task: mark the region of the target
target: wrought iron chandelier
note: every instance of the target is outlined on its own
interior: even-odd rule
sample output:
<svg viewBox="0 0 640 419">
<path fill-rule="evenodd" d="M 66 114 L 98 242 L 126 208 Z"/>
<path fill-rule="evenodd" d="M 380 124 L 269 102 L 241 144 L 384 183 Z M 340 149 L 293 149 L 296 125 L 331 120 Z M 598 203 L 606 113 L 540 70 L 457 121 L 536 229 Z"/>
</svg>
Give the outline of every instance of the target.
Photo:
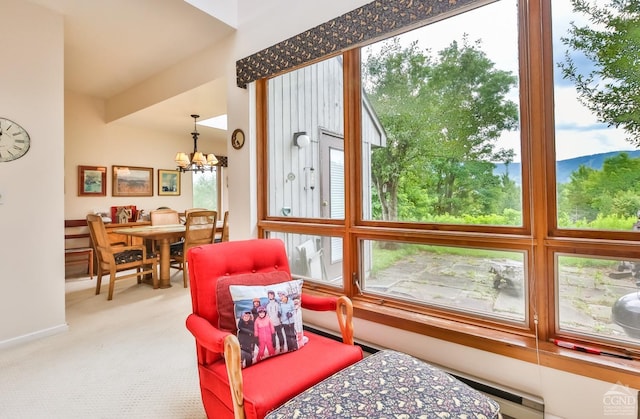
<svg viewBox="0 0 640 419">
<path fill-rule="evenodd" d="M 197 120 L 200 116 L 192 113 L 191 117 L 194 118 L 194 130 L 191 134 L 194 141 L 193 153 L 188 154 L 184 152 L 179 152 L 176 154 L 175 161 L 178 165 L 177 170 L 184 172 L 190 171 L 199 172 L 209 171 L 213 172 L 214 168 L 218 163 L 218 160 L 214 154 L 209 154 L 205 155 L 197 150 L 197 144 L 199 133 L 197 130 Z"/>
</svg>

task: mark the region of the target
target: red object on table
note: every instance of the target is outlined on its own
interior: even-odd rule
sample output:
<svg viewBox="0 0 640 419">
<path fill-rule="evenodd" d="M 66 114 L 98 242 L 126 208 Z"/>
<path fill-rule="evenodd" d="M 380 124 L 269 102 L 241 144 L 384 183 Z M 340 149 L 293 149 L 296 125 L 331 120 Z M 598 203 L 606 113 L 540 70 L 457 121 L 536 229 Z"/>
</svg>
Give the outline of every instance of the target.
<svg viewBox="0 0 640 419">
<path fill-rule="evenodd" d="M 135 205 L 124 205 L 120 206 L 112 206 L 111 209 L 111 217 L 112 223 L 117 223 L 118 219 L 116 214 L 118 209 L 123 207 L 129 209 L 131 209 L 131 217 L 129 218 L 129 222 L 133 222 L 136 221 L 137 214 L 137 210 Z"/>
</svg>

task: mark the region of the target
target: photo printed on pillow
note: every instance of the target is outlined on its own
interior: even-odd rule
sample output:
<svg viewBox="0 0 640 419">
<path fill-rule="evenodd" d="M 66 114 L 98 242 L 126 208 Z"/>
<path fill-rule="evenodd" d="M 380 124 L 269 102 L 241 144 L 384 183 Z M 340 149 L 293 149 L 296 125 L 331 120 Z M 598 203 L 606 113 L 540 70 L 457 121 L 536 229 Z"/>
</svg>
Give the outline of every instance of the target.
<svg viewBox="0 0 640 419">
<path fill-rule="evenodd" d="M 255 286 L 230 285 L 229 289 L 234 303 L 234 311 L 237 324 L 237 335 L 241 348 L 243 369 L 268 357 L 296 350 L 304 345 L 305 341 L 302 324 L 302 309 L 300 304 L 303 280 L 292 280 L 276 284 Z"/>
</svg>

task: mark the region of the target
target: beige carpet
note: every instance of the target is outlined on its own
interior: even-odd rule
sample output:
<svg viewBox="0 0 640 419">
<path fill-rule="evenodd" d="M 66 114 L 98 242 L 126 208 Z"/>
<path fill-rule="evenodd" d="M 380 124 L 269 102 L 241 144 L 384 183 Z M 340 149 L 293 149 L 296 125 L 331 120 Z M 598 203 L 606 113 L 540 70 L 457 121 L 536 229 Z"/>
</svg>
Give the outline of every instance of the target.
<svg viewBox="0 0 640 419">
<path fill-rule="evenodd" d="M 68 332 L 0 351 L 0 419 L 25 418 L 205 418 L 199 390 L 194 340 L 185 327 L 185 320 L 191 309 L 189 290 L 182 287 L 182 273 L 172 271 L 172 288 L 154 290 L 148 285 L 137 285 L 135 279 L 120 281 L 116 286 L 113 301 L 107 301 L 105 279 L 101 295 L 95 296 L 95 281 L 87 278 L 66 279 L 66 297 Z"/>
</svg>

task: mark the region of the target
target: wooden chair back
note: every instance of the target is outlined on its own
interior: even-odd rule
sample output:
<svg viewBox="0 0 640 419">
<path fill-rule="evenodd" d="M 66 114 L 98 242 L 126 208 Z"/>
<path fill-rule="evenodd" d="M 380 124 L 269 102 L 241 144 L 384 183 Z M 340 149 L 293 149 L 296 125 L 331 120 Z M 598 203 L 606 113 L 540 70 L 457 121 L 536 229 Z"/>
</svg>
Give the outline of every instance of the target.
<svg viewBox="0 0 640 419">
<path fill-rule="evenodd" d="M 185 230 L 185 238 L 181 248 L 176 248 L 172 249 L 172 267 L 183 271 L 183 283 L 185 288 L 188 287 L 188 272 L 186 267 L 187 253 L 191 247 L 213 243 L 216 235 L 217 212 L 208 210 L 198 211 L 191 211 L 187 210 Z"/>
<path fill-rule="evenodd" d="M 182 224 L 186 224 L 186 218 L 189 212 L 198 211 L 205 211 L 209 209 L 205 208 L 189 208 L 184 211 L 184 213 L 181 213 L 180 216 L 180 221 Z"/>
<path fill-rule="evenodd" d="M 229 227 L 228 220 L 229 216 L 229 212 L 227 209 L 224 214 L 223 220 L 222 233 L 222 241 L 224 242 L 229 241 Z"/>
<path fill-rule="evenodd" d="M 223 219 L 222 227 L 216 234 L 215 242 L 224 242 L 229 241 L 229 226 L 228 224 L 229 212 L 228 210 L 224 212 Z"/>
<path fill-rule="evenodd" d="M 150 211 L 150 217 L 151 225 L 163 225 L 180 224 L 179 215 L 178 211 L 171 209 L 159 209 Z"/>
<path fill-rule="evenodd" d="M 203 210 L 205 211 L 191 211 L 187 213 L 185 235 L 184 254 L 185 256 L 189 248 L 194 246 L 213 243 L 215 238 L 217 218 L 217 211 Z"/>
<path fill-rule="evenodd" d="M 99 265 L 104 269 L 109 269 L 110 262 L 113 258 L 111 250 L 111 245 L 102 219 L 100 216 L 93 214 L 89 214 L 86 218 L 89 231 Z"/>
</svg>

